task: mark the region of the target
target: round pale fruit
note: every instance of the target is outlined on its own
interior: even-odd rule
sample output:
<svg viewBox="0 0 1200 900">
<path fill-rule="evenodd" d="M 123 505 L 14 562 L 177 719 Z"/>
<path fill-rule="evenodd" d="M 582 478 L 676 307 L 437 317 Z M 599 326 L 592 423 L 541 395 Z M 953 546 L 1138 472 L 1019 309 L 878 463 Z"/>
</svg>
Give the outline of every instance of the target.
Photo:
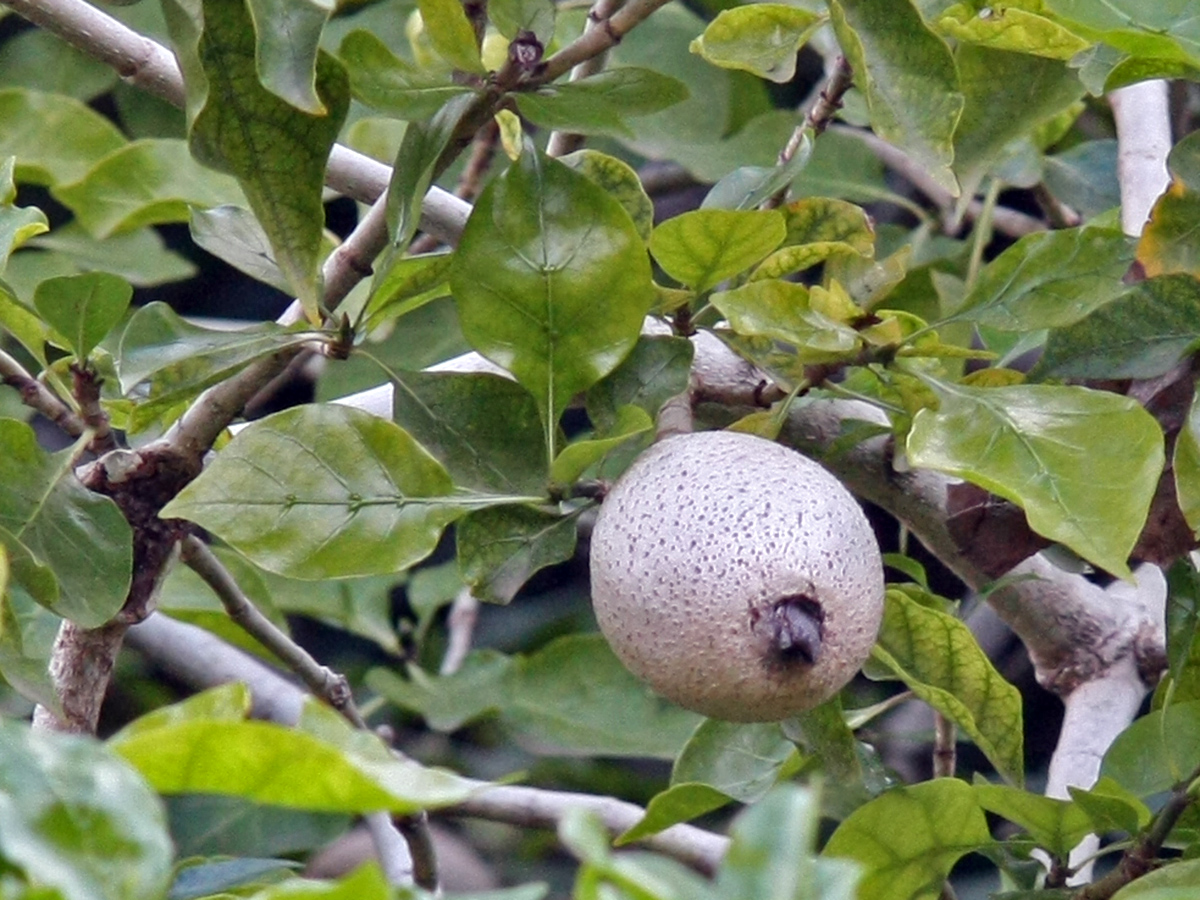
<svg viewBox="0 0 1200 900">
<path fill-rule="evenodd" d="M 884 590 L 881 556 L 872 530 L 857 502 L 837 479 L 812 460 L 768 440 L 734 432 L 704 432 L 665 439 L 641 454 L 603 500 L 591 541 L 592 596 L 599 626 L 623 664 L 660 694 L 685 707 L 713 717 L 735 721 L 774 721 L 807 710 L 832 697 L 855 675 L 869 655 L 880 624 Z"/>
</svg>

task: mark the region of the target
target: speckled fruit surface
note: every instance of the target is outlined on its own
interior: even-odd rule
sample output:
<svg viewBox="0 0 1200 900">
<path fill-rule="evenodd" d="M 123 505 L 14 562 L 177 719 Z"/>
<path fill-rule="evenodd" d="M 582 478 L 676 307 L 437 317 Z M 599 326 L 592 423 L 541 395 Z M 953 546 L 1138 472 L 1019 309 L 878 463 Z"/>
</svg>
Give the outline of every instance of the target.
<svg viewBox="0 0 1200 900">
<path fill-rule="evenodd" d="M 665 697 L 705 715 L 735 721 L 772 721 L 809 709 L 832 697 L 853 677 L 868 656 L 880 625 L 884 590 L 882 564 L 876 539 L 858 504 L 841 483 L 817 463 L 785 447 L 754 436 L 730 432 L 703 432 L 661 440 L 640 456 L 610 491 L 601 507 L 591 543 L 592 596 L 599 625 L 617 655 L 632 672 Z M 786 597 L 819 607 L 820 647 L 814 663 L 780 651 L 771 624 Z"/>
</svg>

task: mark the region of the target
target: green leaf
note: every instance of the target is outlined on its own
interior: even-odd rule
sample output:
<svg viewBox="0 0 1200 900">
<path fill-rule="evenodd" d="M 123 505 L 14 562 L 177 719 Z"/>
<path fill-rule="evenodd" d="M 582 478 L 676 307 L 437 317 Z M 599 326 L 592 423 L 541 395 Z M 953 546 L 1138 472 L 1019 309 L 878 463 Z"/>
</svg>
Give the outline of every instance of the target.
<svg viewBox="0 0 1200 900">
<path fill-rule="evenodd" d="M 422 372 L 393 373 L 394 393 L 394 420 L 445 466 L 457 486 L 474 490 L 535 495 L 545 493 L 548 463 L 541 448 L 542 438 L 538 409 L 527 391 L 501 376 L 480 373 Z"/>
<path fill-rule="evenodd" d="M 650 250 L 661 267 L 674 279 L 698 292 L 710 290 L 724 280 L 748 269 L 778 247 L 786 237 L 786 225 L 782 214 L 775 210 L 759 211 L 754 210 L 744 211 L 707 209 L 688 212 L 665 221 L 655 228 L 650 238 Z"/>
<path fill-rule="evenodd" d="M 106 156 L 77 181 L 58 185 L 53 191 L 54 197 L 74 212 L 77 220 L 94 237 L 101 238 L 138 229 L 148 225 L 188 221 L 190 208 L 245 202 L 235 179 L 198 165 L 183 140 L 148 139 L 129 144 Z"/>
<path fill-rule="evenodd" d="M 438 53 L 456 68 L 462 71 L 481 74 L 485 71 L 481 61 L 474 27 L 468 19 L 462 3 L 457 0 L 418 0 L 417 4 L 424 24 L 424 28 Z"/>
<path fill-rule="evenodd" d="M 455 96 L 472 91 L 469 86 L 452 82 L 448 76 L 417 67 L 395 56 L 383 41 L 369 31 L 358 29 L 349 33 L 340 44 L 339 54 L 350 74 L 350 86 L 355 98 L 380 112 L 408 120 L 421 120 L 433 115 Z"/>
<path fill-rule="evenodd" d="M 275 262 L 269 239 L 252 212 L 237 206 L 226 205 L 208 209 L 191 208 L 189 219 L 189 232 L 196 244 L 251 277 L 284 292 L 289 290 L 288 281 Z"/>
<path fill-rule="evenodd" d="M 1044 180 L 1047 187 L 1055 197 L 1088 219 L 1119 206 L 1120 198 L 1117 176 L 1117 141 L 1110 139 L 1102 139 L 1079 144 L 1065 151 L 1044 158 Z"/>
<path fill-rule="evenodd" d="M 1152 378 L 1166 373 L 1192 351 L 1200 337 L 1197 316 L 1200 312 L 1200 281 L 1186 273 L 1162 276 L 1138 283 L 1118 297 L 1072 325 L 1051 332 L 1043 355 L 1034 372 L 1035 376 L 1057 378 Z"/>
<path fill-rule="evenodd" d="M 536 91 L 513 94 L 522 114 L 535 124 L 552 129 L 565 129 L 584 134 L 610 134 L 633 136 L 625 121 L 626 117 L 647 115 L 661 111 L 685 100 L 689 95 L 688 88 L 677 79 L 650 69 L 620 66 L 581 80 L 549 84 L 539 87 Z"/>
<path fill-rule="evenodd" d="M 416 256 L 391 255 L 380 271 L 362 314 L 365 324 L 363 328 L 368 333 L 436 299 L 449 296 L 448 274 L 451 263 L 451 252 L 437 252 Z"/>
<path fill-rule="evenodd" d="M 0 280 L 0 326 L 17 340 L 44 368 L 47 364 L 45 349 L 45 342 L 47 335 L 47 327 L 33 311 L 16 299 L 4 283 Z"/>
<path fill-rule="evenodd" d="M 874 657 L 899 677 L 919 697 L 960 726 L 1005 778 L 1018 785 L 1023 782 L 1024 763 L 1023 746 L 1022 703 L 1019 691 L 999 674 L 962 620 L 913 599 L 926 593 L 912 585 L 887 590 L 884 616 Z"/>
<path fill-rule="evenodd" d="M 551 467 L 550 476 L 553 483 L 565 485 L 570 485 L 580 479 L 588 469 L 600 462 L 610 453 L 632 438 L 650 431 L 655 424 L 645 410 L 638 406 L 626 405 L 617 410 L 616 419 L 611 428 L 606 430 L 603 437 L 579 440 L 565 447 L 555 459 Z"/>
<path fill-rule="evenodd" d="M 724 796 L 745 803 L 754 803 L 763 797 L 798 757 L 795 745 L 785 737 L 777 723 L 742 724 L 706 719 L 698 727 L 676 759 L 671 776 L 672 787 L 700 783 L 716 789 Z"/>
<path fill-rule="evenodd" d="M 401 648 L 392 613 L 392 592 L 402 577 L 393 573 L 375 577 L 305 581 L 285 578 L 256 568 L 253 573 L 262 581 L 273 600 L 273 606 L 290 615 L 302 615 L 344 630 L 373 642 L 388 653 L 401 656 Z"/>
<path fill-rule="evenodd" d="M 414 665 L 407 666 L 408 679 L 403 678 L 390 668 L 374 668 L 368 674 L 366 679 L 368 687 L 399 707 L 422 716 L 431 729 L 444 732 L 452 732 L 489 712 L 503 709 L 507 704 L 508 682 L 514 670 L 512 658 L 492 650 L 475 650 L 468 655 L 459 670 L 450 675 L 433 677 Z"/>
<path fill-rule="evenodd" d="M 117 73 L 109 66 L 87 55 L 48 30 L 37 28 L 22 31 L 7 39 L 0 49 L 0 86 L 31 88 L 53 94 L 64 94 L 86 103 L 101 95 L 109 92 L 117 81 Z"/>
<path fill-rule="evenodd" d="M 593 755 L 606 756 L 644 756 L 673 760 L 701 718 L 666 702 L 633 677 L 618 660 L 600 634 L 576 634 L 557 639 L 531 656 L 517 658 L 517 676 L 512 683 L 504 720 L 533 742 Z"/>
<path fill-rule="evenodd" d="M 55 640 L 62 620 L 37 602 L 24 590 L 17 586 L 15 572 L 11 582 L 5 587 L 7 570 L 0 573 L 0 676 L 22 696 L 61 715 L 61 705 L 56 688 L 49 674 L 49 664 Z M 0 544 L 0 571 L 9 569 L 5 547 Z"/>
<path fill-rule="evenodd" d="M 516 39 L 520 32 L 530 32 L 544 45 L 549 43 L 555 33 L 556 9 L 552 0 L 490 0 L 486 11 L 491 22 L 502 35 L 510 40 Z"/>
<path fill-rule="evenodd" d="M 890 790 L 856 810 L 836 829 L 823 851 L 824 856 L 850 859 L 862 864 L 865 876 L 859 887 L 858 900 L 936 900 L 941 894 L 946 877 L 961 856 L 991 844 L 991 839 L 983 813 L 970 786 L 955 779 L 939 779 L 915 785 Z"/>
<path fill-rule="evenodd" d="M 171 900 L 194 900 L 238 888 L 249 889 L 292 874 L 292 870 L 300 868 L 300 864 L 292 860 L 276 859 L 260 859 L 248 856 L 243 856 L 236 859 L 198 862 L 182 865 L 171 888 Z"/>
<path fill-rule="evenodd" d="M 237 331 L 200 328 L 183 320 L 164 303 L 154 302 L 139 309 L 130 320 L 122 335 L 117 355 L 117 364 L 122 390 L 128 393 L 143 382 L 150 381 L 150 399 L 160 405 L 179 402 L 234 373 L 256 359 L 313 339 L 313 333 L 268 323 Z"/>
<path fill-rule="evenodd" d="M 848 356 L 857 351 L 863 342 L 857 331 L 811 308 L 808 290 L 804 286 L 775 279 L 752 282 L 734 290 L 713 294 L 711 301 L 738 334 L 767 337 L 793 345 L 797 358 L 803 362 L 821 362 Z"/>
<path fill-rule="evenodd" d="M 1037 125 L 1067 109 L 1081 98 L 1085 90 L 1075 70 L 1059 60 L 973 45 L 961 45 L 955 57 L 965 104 L 954 138 L 954 170 L 961 184 L 963 203 L 972 196 L 986 175 L 999 169 L 1014 142 L 1026 145 L 1032 150 L 1041 151 L 1032 138 Z M 1020 90 L 1013 90 L 1014 84 L 1020 84 Z"/>
<path fill-rule="evenodd" d="M 1189 526 L 1195 532 L 1200 530 L 1200 395 L 1194 395 L 1182 428 L 1177 436 L 1172 464 L 1177 498 L 1180 510 Z"/>
<path fill-rule="evenodd" d="M 653 227 L 654 207 L 635 170 L 624 161 L 596 150 L 586 148 L 559 158 L 560 162 L 585 175 L 621 204 L 630 217 L 643 241 L 648 241 Z"/>
<path fill-rule="evenodd" d="M 956 318 L 963 318 L 1004 331 L 1029 331 L 1066 326 L 1081 319 L 1126 291 L 1122 279 L 1133 259 L 1131 241 L 1117 230 L 1091 227 L 1037 233 L 1025 236 L 985 267 Z"/>
<path fill-rule="evenodd" d="M 0 833 L 0 858 L 26 875 L 33 883 L 57 889 L 62 900 L 160 900 L 170 881 L 173 850 L 160 801 L 130 766 L 92 738 L 31 730 L 26 723 L 0 719 L 0 804 L 4 825 Z"/>
<path fill-rule="evenodd" d="M 1043 848 L 1060 860 L 1065 862 L 1072 849 L 1094 829 L 1091 819 L 1083 809 L 1072 802 L 1048 797 L 1004 785 L 976 783 L 974 787 L 977 799 L 983 808 L 1020 826 Z"/>
<path fill-rule="evenodd" d="M 1190 900 L 1195 896 L 1197 885 L 1200 885 L 1200 859 L 1173 861 L 1130 882 L 1112 895 L 1112 900 Z"/>
<path fill-rule="evenodd" d="M 690 49 L 712 63 L 723 68 L 743 70 L 781 84 L 791 81 L 795 74 L 797 54 L 824 20 L 822 16 L 808 10 L 777 3 L 756 3 L 721 11 L 706 28 L 703 34 L 692 42 Z"/>
<path fill-rule="evenodd" d="M 688 821 L 727 805 L 731 798 L 719 790 L 705 783 L 678 783 L 654 796 L 646 807 L 645 814 L 639 821 L 616 838 L 615 844 L 619 846 L 634 842 L 665 830 L 673 825 Z"/>
<path fill-rule="evenodd" d="M 262 86 L 297 109 L 315 116 L 325 115 L 329 112 L 318 92 L 317 72 L 320 38 L 326 22 L 334 7 L 332 0 L 246 0 L 253 20 L 256 44 L 255 58 L 258 77 Z"/>
<path fill-rule="evenodd" d="M 818 760 L 822 770 L 838 782 L 853 789 L 864 783 L 867 773 L 864 769 L 862 754 L 845 717 L 840 698 L 835 697 L 782 723 L 783 733 Z"/>
<path fill-rule="evenodd" d="M 1127 558 L 1140 533 L 1163 466 L 1163 436 L 1158 424 L 1134 399 L 1077 387 L 1034 385 L 988 388 L 974 388 L 937 382 L 931 384 L 941 401 L 938 411 L 919 410 L 907 440 L 907 451 L 911 464 L 960 476 L 1022 506 L 1035 532 L 1066 545 L 1086 559 L 1115 574 L 1128 576 Z"/>
<path fill-rule="evenodd" d="M 486 188 L 475 205 L 454 258 L 450 279 L 464 334 L 477 351 L 510 372 L 534 397 L 542 419 L 548 457 L 554 458 L 557 419 L 572 397 L 612 371 L 636 343 L 644 317 L 655 298 L 649 261 L 638 233 L 620 204 L 585 176 L 528 148 L 514 165 Z"/>
<path fill-rule="evenodd" d="M 564 516 L 527 506 L 500 506 L 473 512 L 459 521 L 455 529 L 458 563 L 463 580 L 480 600 L 507 605 L 533 574 L 544 568 L 571 559 L 575 552 L 577 521 L 575 516 Z"/>
<path fill-rule="evenodd" d="M 937 21 L 938 28 L 957 40 L 980 45 L 991 49 L 1010 51 L 1067 61 L 1091 46 L 1091 42 L 1033 9 L 1023 9 L 1016 5 L 1004 7 L 986 7 L 987 14 L 974 3 L 955 3 L 943 11 Z"/>
<path fill-rule="evenodd" d="M 1102 833 L 1117 830 L 1133 835 L 1144 829 L 1151 821 L 1152 815 L 1148 807 L 1134 795 L 1117 784 L 1111 777 L 1101 776 L 1090 791 L 1075 787 L 1067 787 L 1072 799 L 1091 819 L 1093 832 Z"/>
<path fill-rule="evenodd" d="M 20 582 L 19 559 L 10 540 L 19 541 L 21 550 L 33 563 L 50 568 L 59 585 L 58 597 L 48 608 L 86 628 L 96 628 L 110 620 L 122 607 L 130 585 L 133 561 L 131 528 L 112 499 L 86 490 L 71 471 L 78 448 L 72 447 L 52 455 L 39 448 L 33 429 L 12 419 L 0 419 L 0 529 Z"/>
<path fill-rule="evenodd" d="M 831 0 L 829 7 L 835 34 L 854 72 L 855 81 L 866 95 L 872 126 L 879 135 L 903 149 L 927 170 L 938 184 L 956 196 L 960 191 L 950 167 L 955 157 L 952 139 L 964 105 L 953 58 L 944 42 L 929 31 L 909 0 L 881 3 L 870 0 Z"/>
<path fill-rule="evenodd" d="M 616 426 L 619 410 L 628 405 L 636 405 L 655 418 L 666 401 L 688 389 L 693 352 L 692 343 L 685 338 L 662 336 L 640 337 L 627 358 L 612 372 L 589 390 L 586 397 L 588 418 L 599 430 L 610 431 Z"/>
<path fill-rule="evenodd" d="M 163 6 L 174 46 L 186 81 L 190 149 L 199 162 L 235 176 L 271 242 L 275 258 L 312 321 L 318 321 L 321 287 L 319 260 L 324 220 L 322 194 L 326 162 L 349 105 L 348 78 L 339 63 L 323 51 L 317 55 L 316 92 L 327 111 L 323 116 L 304 113 L 269 91 L 258 80 L 255 28 L 243 0 L 172 0 Z"/>
<path fill-rule="evenodd" d="M 1101 768 L 1101 775 L 1110 777 L 1120 786 L 1142 799 L 1173 788 L 1191 776 L 1200 761 L 1200 700 L 1168 705 L 1138 719 L 1116 738 L 1105 755 Z"/>
<path fill-rule="evenodd" d="M 765 799 L 743 811 L 734 821 L 730 829 L 730 845 L 715 880 L 716 896 L 725 900 L 743 900 L 748 897 L 770 900 L 857 900 L 862 867 L 851 861 L 814 856 L 814 845 L 818 827 L 820 803 L 815 790 L 787 783 L 773 790 Z"/>
<path fill-rule="evenodd" d="M 350 823 L 347 815 L 289 810 L 257 805 L 236 797 L 213 795 L 176 795 L 166 798 L 171 834 L 176 846 L 178 860 L 201 856 L 235 857 L 249 853 L 261 856 L 278 856 L 314 850 L 344 834 Z"/>
<path fill-rule="evenodd" d="M 394 424 L 351 408 L 331 404 L 302 406 L 256 421 L 240 432 L 204 471 L 163 509 L 162 517 L 186 518 L 211 531 L 263 568 L 289 577 L 307 579 L 350 577 L 399 572 L 428 555 L 435 548 L 444 527 L 481 501 L 455 494 L 448 474 L 409 435 Z M 274 461 L 265 469 L 262 460 Z"/>
<path fill-rule="evenodd" d="M 0 90 L 0 157 L 16 156 L 15 177 L 17 181 L 51 186 L 78 180 L 100 159 L 124 145 L 126 141 L 115 125 L 80 101 L 65 96 L 24 89 Z"/>
<path fill-rule="evenodd" d="M 1131 55 L 1151 58 L 1187 60 L 1200 65 L 1200 25 L 1195 18 L 1182 15 L 1189 8 L 1186 1 L 1159 3 L 1142 0 L 1107 0 L 1103 3 L 1095 3 L 1084 0 L 1046 0 L 1043 10 L 1071 29 L 1087 37 L 1103 41 Z"/>
<path fill-rule="evenodd" d="M 388 190 L 387 210 L 390 238 L 389 250 L 380 269 L 381 273 L 387 270 L 392 260 L 405 252 L 419 225 L 421 203 L 437 174 L 437 163 L 448 146 L 462 118 L 476 99 L 473 94 L 463 94 L 447 100 L 428 123 L 414 122 L 409 124 L 397 153 Z M 379 289 L 381 276 L 377 276 L 372 289 Z"/>
<path fill-rule="evenodd" d="M 4 271 L 11 253 L 36 235 L 46 232 L 49 228 L 48 221 L 44 213 L 35 206 L 19 207 L 15 205 L 16 191 L 13 181 L 15 157 L 10 156 L 0 160 L 0 274 Z"/>
<path fill-rule="evenodd" d="M 132 287 L 122 278 L 103 272 L 93 272 L 85 274 L 50 278 L 38 285 L 33 300 L 35 307 L 47 323 L 67 339 L 71 350 L 77 359 L 84 360 L 93 350 L 123 318 L 132 297 Z"/>
<path fill-rule="evenodd" d="M 396 758 L 372 733 L 356 731 L 334 711 L 308 703 L 299 728 L 290 728 L 267 722 L 238 720 L 223 712 L 215 718 L 198 709 L 182 715 L 157 716 L 152 722 L 126 730 L 110 739 L 110 747 L 136 767 L 155 789 L 163 793 L 206 793 L 238 796 L 257 802 L 289 808 L 358 813 L 383 809 L 404 813 L 460 802 L 472 791 L 471 784 L 450 773 Z"/>
</svg>

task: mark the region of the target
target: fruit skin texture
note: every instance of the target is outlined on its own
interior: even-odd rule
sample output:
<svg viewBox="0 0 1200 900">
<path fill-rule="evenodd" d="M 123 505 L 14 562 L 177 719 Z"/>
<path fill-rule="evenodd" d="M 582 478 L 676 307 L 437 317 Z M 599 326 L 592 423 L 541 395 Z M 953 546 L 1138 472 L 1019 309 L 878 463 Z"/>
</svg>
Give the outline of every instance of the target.
<svg viewBox="0 0 1200 900">
<path fill-rule="evenodd" d="M 592 597 L 599 625 L 618 657 L 632 672 L 669 700 L 708 716 L 734 721 L 776 721 L 811 708 L 834 696 L 858 671 L 873 647 L 882 616 L 884 589 L 882 562 L 874 534 L 856 501 L 837 479 L 812 460 L 773 442 L 739 432 L 704 432 L 664 439 L 641 455 L 605 497 L 591 540 Z M 805 609 L 819 607 L 820 647 L 812 664 L 796 652 L 781 651 L 777 626 L 787 597 L 799 598 Z"/>
</svg>

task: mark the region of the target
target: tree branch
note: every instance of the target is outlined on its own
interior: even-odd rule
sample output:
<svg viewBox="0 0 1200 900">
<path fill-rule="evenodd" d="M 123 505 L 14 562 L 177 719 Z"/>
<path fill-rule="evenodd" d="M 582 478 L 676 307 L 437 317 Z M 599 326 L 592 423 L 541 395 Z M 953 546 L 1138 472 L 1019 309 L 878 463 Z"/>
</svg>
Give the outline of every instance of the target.
<svg viewBox="0 0 1200 900">
<path fill-rule="evenodd" d="M 624 35 L 659 8 L 670 0 L 632 0 L 608 18 L 598 19 L 595 27 L 586 29 L 582 35 L 547 60 L 537 79 L 538 83 L 547 83 L 553 81 L 574 67 L 604 53 L 620 42 Z"/>
<path fill-rule="evenodd" d="M 77 437 L 82 434 L 86 426 L 80 417 L 67 406 L 56 394 L 35 378 L 14 358 L 0 349 L 0 381 L 16 389 L 20 394 L 23 403 L 43 415 L 70 436 Z"/>
<path fill-rule="evenodd" d="M 1172 146 L 1167 87 L 1165 80 L 1144 81 L 1109 93 L 1109 100 L 1117 130 L 1118 144 L 1118 177 L 1121 195 L 1121 221 L 1125 234 L 1139 236 L 1155 202 L 1170 182 L 1165 160 Z"/>
<path fill-rule="evenodd" d="M 603 23 L 609 20 L 624 4 L 625 0 L 597 0 L 588 13 L 584 34 L 603 27 Z M 560 157 L 579 149 L 583 144 L 583 135 L 559 130 L 551 134 L 547 144 L 547 155 L 554 157 Z M 582 80 L 603 70 L 607 61 L 607 49 L 574 66 L 569 77 L 571 82 Z"/>
</svg>

